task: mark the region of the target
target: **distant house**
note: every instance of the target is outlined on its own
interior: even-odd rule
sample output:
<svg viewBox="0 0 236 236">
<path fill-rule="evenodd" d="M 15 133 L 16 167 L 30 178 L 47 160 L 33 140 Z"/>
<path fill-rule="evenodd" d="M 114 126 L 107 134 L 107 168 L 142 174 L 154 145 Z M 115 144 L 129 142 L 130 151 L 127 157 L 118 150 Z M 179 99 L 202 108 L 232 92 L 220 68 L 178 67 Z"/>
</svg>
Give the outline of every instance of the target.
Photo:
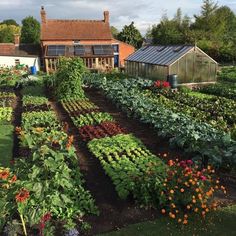
<svg viewBox="0 0 236 236">
<path fill-rule="evenodd" d="M 140 49 L 126 58 L 126 73 L 132 76 L 138 76 L 162 80 L 166 80 L 169 75 L 173 74 L 177 74 L 179 83 L 192 83 L 211 82 L 216 81 L 217 71 L 218 67 L 218 63 L 199 48 L 195 46 L 183 45 L 176 46 L 145 46 Z"/>
<path fill-rule="evenodd" d="M 70 20 L 48 19 L 47 19 L 44 7 L 41 8 L 41 45 L 43 53 L 43 58 L 45 65 L 45 69 L 47 72 L 56 69 L 59 56 L 66 56 L 71 57 L 78 56 L 82 58 L 86 66 L 90 69 L 105 71 L 113 69 L 115 67 L 120 67 L 124 66 L 124 59 L 129 55 L 134 52 L 134 48 L 131 46 L 113 39 L 109 22 L 109 11 L 104 11 L 104 20 Z"/>
<path fill-rule="evenodd" d="M 37 70 L 37 72 L 40 68 L 40 46 L 36 45 L 28 44 L 21 44 L 20 41 L 20 37 L 19 35 L 15 35 L 15 39 L 14 43 L 0 43 L 0 67 L 10 67 L 22 64 L 29 66 L 27 67 L 35 66 Z"/>
</svg>

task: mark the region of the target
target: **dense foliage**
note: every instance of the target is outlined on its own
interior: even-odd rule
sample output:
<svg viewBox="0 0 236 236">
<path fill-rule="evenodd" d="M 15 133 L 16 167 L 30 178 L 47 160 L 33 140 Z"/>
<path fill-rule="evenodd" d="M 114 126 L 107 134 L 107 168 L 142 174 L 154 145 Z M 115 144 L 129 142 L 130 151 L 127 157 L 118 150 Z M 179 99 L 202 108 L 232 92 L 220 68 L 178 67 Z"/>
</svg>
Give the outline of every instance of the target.
<svg viewBox="0 0 236 236">
<path fill-rule="evenodd" d="M 40 24 L 34 17 L 30 16 L 25 18 L 22 20 L 21 39 L 22 44 L 23 43 L 27 43 L 36 44 L 40 43 Z"/>
<path fill-rule="evenodd" d="M 21 30 L 21 28 L 17 25 L 8 24 L 7 22 L 5 23 L 0 24 L 0 43 L 14 43 L 14 35 L 16 34 L 20 34 Z"/>
<path fill-rule="evenodd" d="M 69 98 L 78 97 L 83 98 L 84 96 L 84 92 L 81 85 L 81 80 L 82 76 L 86 70 L 86 68 L 84 64 L 82 59 L 78 57 L 71 58 L 67 58 L 63 57 L 59 59 L 59 64 L 58 69 L 56 73 L 55 80 L 55 92 L 58 99 L 62 99 Z"/>
<path fill-rule="evenodd" d="M 236 67 L 223 67 L 221 70 L 221 71 L 219 75 L 219 80 L 223 82 L 229 82 L 236 83 Z"/>
<path fill-rule="evenodd" d="M 122 30 L 117 36 L 118 39 L 131 45 L 135 47 L 136 48 L 140 48 L 142 45 L 143 39 L 141 34 L 138 29 L 134 26 L 134 22 L 130 22 L 132 23 L 129 25 L 125 25 Z"/>
</svg>

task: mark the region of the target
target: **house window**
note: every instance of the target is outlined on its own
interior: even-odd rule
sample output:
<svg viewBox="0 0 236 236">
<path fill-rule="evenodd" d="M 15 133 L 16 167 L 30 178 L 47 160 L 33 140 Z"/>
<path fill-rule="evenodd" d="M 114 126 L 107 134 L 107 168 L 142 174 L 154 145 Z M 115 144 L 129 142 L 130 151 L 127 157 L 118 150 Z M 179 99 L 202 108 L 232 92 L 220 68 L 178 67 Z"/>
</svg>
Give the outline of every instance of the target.
<svg viewBox="0 0 236 236">
<path fill-rule="evenodd" d="M 78 46 L 75 46 L 75 51 L 74 51 L 76 56 L 80 56 L 85 54 L 85 50 L 84 46 L 80 45 L 76 45 Z"/>
<path fill-rule="evenodd" d="M 15 59 L 15 66 L 21 65 L 20 64 L 20 60 L 19 59 Z"/>
<path fill-rule="evenodd" d="M 93 47 L 94 55 L 113 55 L 113 49 L 111 45 L 94 45 Z"/>
<path fill-rule="evenodd" d="M 65 54 L 65 45 L 49 45 L 47 49 L 47 56 L 64 56 Z"/>
<path fill-rule="evenodd" d="M 119 45 L 117 44 L 113 44 L 115 45 L 112 45 L 114 52 L 115 53 L 119 53 Z"/>
</svg>

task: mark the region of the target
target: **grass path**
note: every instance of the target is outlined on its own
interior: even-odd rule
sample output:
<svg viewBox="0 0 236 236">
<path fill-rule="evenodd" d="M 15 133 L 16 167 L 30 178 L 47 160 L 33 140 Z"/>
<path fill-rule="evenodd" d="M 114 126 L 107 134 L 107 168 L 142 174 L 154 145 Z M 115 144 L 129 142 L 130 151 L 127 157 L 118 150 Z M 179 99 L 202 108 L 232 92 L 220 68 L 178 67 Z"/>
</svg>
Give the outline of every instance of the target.
<svg viewBox="0 0 236 236">
<path fill-rule="evenodd" d="M 5 167 L 9 166 L 10 162 L 11 158 L 12 160 L 13 142 L 13 131 L 14 127 L 11 125 L 0 125 L 0 166 L 4 166 Z"/>
<path fill-rule="evenodd" d="M 193 235 L 198 236 L 196 235 L 207 236 L 232 236 L 236 235 L 236 225 L 235 221 L 236 217 L 236 205 L 232 205 L 234 206 L 229 206 L 221 209 L 213 213 L 209 216 L 209 220 L 205 222 L 201 222 L 200 220 L 193 220 L 186 226 L 182 227 L 178 225 L 178 226 L 167 217 L 160 218 L 155 221 L 150 221 L 132 225 L 130 225 L 125 228 L 121 229 L 118 231 L 105 234 L 101 234 L 100 236 L 155 236 L 159 235 L 163 236 L 167 235 L 180 236 L 189 236 Z"/>
</svg>

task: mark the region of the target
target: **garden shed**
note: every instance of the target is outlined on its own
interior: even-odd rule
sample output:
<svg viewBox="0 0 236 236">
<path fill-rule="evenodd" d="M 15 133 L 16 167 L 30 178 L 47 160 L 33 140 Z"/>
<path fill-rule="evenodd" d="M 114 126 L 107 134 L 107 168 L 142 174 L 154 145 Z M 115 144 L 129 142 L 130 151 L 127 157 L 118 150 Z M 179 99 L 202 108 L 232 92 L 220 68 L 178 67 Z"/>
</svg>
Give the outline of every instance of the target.
<svg viewBox="0 0 236 236">
<path fill-rule="evenodd" d="M 178 74 L 178 83 L 193 83 L 212 82 L 216 81 L 217 72 L 218 68 L 218 63 L 213 59 L 196 46 L 186 45 L 180 45 L 176 46 L 145 46 L 141 48 L 126 58 L 125 63 L 126 73 L 131 76 L 137 76 L 156 79 L 162 80 L 166 80 L 169 75 L 174 74 Z"/>
</svg>

